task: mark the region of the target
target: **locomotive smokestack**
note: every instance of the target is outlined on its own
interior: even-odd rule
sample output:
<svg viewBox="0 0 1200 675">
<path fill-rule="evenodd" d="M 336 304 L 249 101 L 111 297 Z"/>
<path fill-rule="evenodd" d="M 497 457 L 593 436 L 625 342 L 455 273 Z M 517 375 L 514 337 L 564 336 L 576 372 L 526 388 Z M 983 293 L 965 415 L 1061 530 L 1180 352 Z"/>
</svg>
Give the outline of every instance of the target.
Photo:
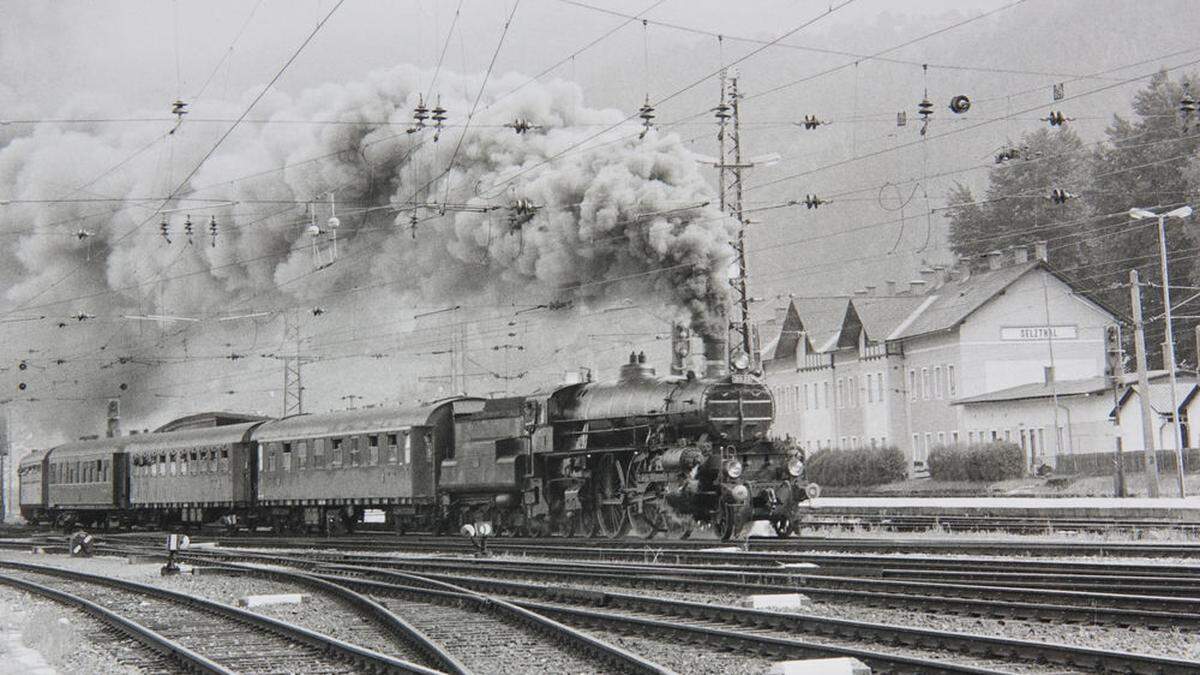
<svg viewBox="0 0 1200 675">
<path fill-rule="evenodd" d="M 711 378 L 725 377 L 728 373 L 728 367 L 726 362 L 727 354 L 727 344 L 725 335 L 716 333 L 708 333 L 704 337 L 705 376 Z"/>
</svg>

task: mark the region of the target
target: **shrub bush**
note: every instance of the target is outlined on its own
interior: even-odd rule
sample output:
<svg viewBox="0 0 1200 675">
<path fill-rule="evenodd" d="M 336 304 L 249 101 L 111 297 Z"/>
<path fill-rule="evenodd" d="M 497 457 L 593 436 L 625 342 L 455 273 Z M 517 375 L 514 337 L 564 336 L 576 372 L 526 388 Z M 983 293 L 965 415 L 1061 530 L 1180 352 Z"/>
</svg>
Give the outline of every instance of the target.
<svg viewBox="0 0 1200 675">
<path fill-rule="evenodd" d="M 854 449 L 852 450 L 821 449 L 812 454 L 806 464 L 806 476 L 808 480 L 830 487 L 865 486 L 876 485 L 903 480 L 906 474 L 906 463 L 904 455 L 898 448 L 892 447 Z"/>
<path fill-rule="evenodd" d="M 1024 451 L 1016 444 L 1009 442 L 992 442 L 980 445 L 941 447 L 931 449 L 928 461 L 931 477 L 937 480 L 956 481 L 996 481 L 1021 477 L 1024 473 Z"/>
</svg>

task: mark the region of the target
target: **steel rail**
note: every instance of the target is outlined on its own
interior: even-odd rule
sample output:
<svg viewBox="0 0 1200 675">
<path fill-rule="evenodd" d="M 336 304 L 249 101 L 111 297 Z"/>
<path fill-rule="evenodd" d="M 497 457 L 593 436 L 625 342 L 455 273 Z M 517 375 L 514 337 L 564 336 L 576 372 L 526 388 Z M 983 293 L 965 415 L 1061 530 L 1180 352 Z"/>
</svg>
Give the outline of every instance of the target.
<svg viewBox="0 0 1200 675">
<path fill-rule="evenodd" d="M 94 602 L 58 589 L 21 578 L 0 574 L 0 583 L 24 590 L 76 608 L 90 615 L 126 635 L 150 649 L 176 662 L 185 670 L 216 675 L 234 675 L 234 671 L 229 670 L 217 663 L 140 624 L 118 614 Z"/>
<path fill-rule="evenodd" d="M 190 607 L 275 633 L 289 640 L 307 645 L 323 652 L 335 654 L 343 659 L 376 672 L 393 673 L 416 673 L 422 675 L 436 675 L 439 671 L 386 655 L 294 624 L 215 601 L 129 580 L 107 577 L 56 567 L 0 559 L 1 567 L 112 587 L 123 591 L 141 594 Z"/>
<path fill-rule="evenodd" d="M 456 600 L 465 598 L 481 610 L 492 610 L 549 635 L 562 638 L 576 646 L 627 672 L 664 674 L 670 671 L 638 655 L 509 602 L 480 592 L 456 586 L 450 583 L 403 573 L 395 573 L 415 582 L 425 584 L 436 588 L 423 590 L 437 590 L 451 593 Z M 233 563 L 206 564 L 205 570 L 221 571 L 262 576 L 279 580 L 304 583 L 319 582 L 326 590 L 339 596 L 349 593 L 366 597 L 347 588 L 343 577 L 303 573 L 275 568 Z M 414 628 L 434 649 L 442 649 Z M 186 554 L 194 562 L 202 559 Z M 466 668 L 460 664 L 456 666 L 465 672 Z"/>
<path fill-rule="evenodd" d="M 909 646 L 933 646 L 968 655 L 1013 659 L 1033 663 L 1045 662 L 1075 666 L 1094 672 L 1132 673 L 1196 673 L 1194 661 L 1123 652 L 1117 652 L 1062 644 L 834 618 L 808 614 L 775 612 L 606 591 L 598 591 L 480 578 L 455 578 L 456 585 L 510 595 L 614 610 L 622 609 L 674 617 L 710 620 L 747 627 L 768 628 L 803 634 L 807 633 Z M 557 605 L 516 602 L 537 612 L 568 611 Z M 374 571 L 375 576 L 391 577 L 394 572 Z M 355 583 L 373 584 L 378 583 L 364 579 Z M 430 576 L 430 580 L 439 580 L 439 576 Z"/>
<path fill-rule="evenodd" d="M 742 635 L 720 629 L 689 626 L 680 627 L 669 622 L 640 619 L 597 613 L 599 617 L 605 617 L 604 623 L 595 624 L 627 631 L 640 631 L 652 624 L 661 629 L 672 628 L 677 635 L 681 630 L 699 637 L 698 643 L 718 647 L 732 644 L 749 645 L 756 651 L 810 658 L 814 656 L 827 657 L 854 656 L 881 672 L 962 673 L 989 674 L 1003 672 L 934 660 L 840 646 L 748 634 Z M 381 571 L 380 575 L 421 585 L 415 586 L 331 574 L 325 577 L 378 594 L 421 595 L 436 595 L 449 599 L 463 599 L 475 596 L 479 591 L 437 578 L 391 571 Z M 561 608 L 523 601 L 501 601 L 545 619 L 542 609 L 566 616 L 571 614 Z M 553 590 L 550 586 L 542 589 Z M 588 591 L 578 591 L 586 595 Z"/>
</svg>

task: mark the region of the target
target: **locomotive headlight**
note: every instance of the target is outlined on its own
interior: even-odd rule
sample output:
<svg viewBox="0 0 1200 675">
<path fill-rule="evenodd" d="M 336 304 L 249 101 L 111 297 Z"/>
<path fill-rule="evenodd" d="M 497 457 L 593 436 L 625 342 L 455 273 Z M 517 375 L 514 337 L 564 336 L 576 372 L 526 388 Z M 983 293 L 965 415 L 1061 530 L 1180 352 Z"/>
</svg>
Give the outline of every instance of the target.
<svg viewBox="0 0 1200 675">
<path fill-rule="evenodd" d="M 478 527 L 478 534 L 483 537 L 487 537 L 492 536 L 493 532 L 493 525 L 489 522 L 481 522 Z"/>
<path fill-rule="evenodd" d="M 733 501 L 738 502 L 745 502 L 749 497 L 749 489 L 744 485 L 738 485 L 730 490 L 730 496 Z"/>
<path fill-rule="evenodd" d="M 734 369 L 738 371 L 745 371 L 749 369 L 751 364 L 749 356 L 744 353 L 739 353 L 732 358 L 731 364 Z"/>
<path fill-rule="evenodd" d="M 803 471 L 803 461 L 798 457 L 793 457 L 787 461 L 787 472 L 793 477 L 798 477 L 802 475 Z"/>
<path fill-rule="evenodd" d="M 743 466 L 741 462 L 736 459 L 729 459 L 724 464 L 724 471 L 726 476 L 732 479 L 737 479 L 743 474 Z"/>
</svg>

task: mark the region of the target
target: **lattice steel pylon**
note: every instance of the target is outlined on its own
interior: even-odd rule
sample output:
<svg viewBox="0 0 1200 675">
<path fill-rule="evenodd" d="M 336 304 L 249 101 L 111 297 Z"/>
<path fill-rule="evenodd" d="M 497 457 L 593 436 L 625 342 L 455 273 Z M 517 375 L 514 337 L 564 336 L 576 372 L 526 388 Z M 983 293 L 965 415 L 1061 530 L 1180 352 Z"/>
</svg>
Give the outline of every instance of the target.
<svg viewBox="0 0 1200 675">
<path fill-rule="evenodd" d="M 283 404 L 283 416 L 303 414 L 303 390 L 301 373 L 303 360 L 300 354 L 300 341 L 299 310 L 284 311 L 283 373 L 284 377 Z"/>
<path fill-rule="evenodd" d="M 741 96 L 738 91 L 738 73 L 733 70 L 725 70 L 721 78 L 721 102 L 717 109 L 717 115 L 719 128 L 718 137 L 720 149 L 719 180 L 718 186 L 721 209 L 735 217 L 738 223 L 738 231 L 734 245 L 737 259 L 738 275 L 732 282 L 738 314 L 737 321 L 731 323 L 730 327 L 737 335 L 743 354 L 752 355 L 745 249 L 746 224 L 743 211 L 742 169 L 750 166 L 742 163 L 739 116 Z M 729 350 L 735 349 L 731 340 Z"/>
</svg>

